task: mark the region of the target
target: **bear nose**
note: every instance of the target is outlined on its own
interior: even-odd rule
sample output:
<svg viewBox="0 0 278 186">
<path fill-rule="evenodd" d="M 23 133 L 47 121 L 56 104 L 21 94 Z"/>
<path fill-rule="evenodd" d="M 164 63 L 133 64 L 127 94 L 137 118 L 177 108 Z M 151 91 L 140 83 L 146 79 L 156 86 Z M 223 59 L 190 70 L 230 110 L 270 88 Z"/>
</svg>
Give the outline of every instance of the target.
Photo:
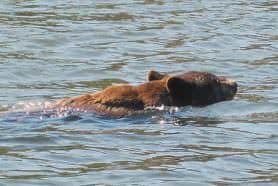
<svg viewBox="0 0 278 186">
<path fill-rule="evenodd" d="M 235 80 L 229 79 L 228 78 L 227 83 L 231 89 L 232 95 L 233 96 L 236 94 L 237 90 L 237 84 Z"/>
<path fill-rule="evenodd" d="M 228 78 L 227 82 L 230 86 L 234 95 L 236 94 L 238 85 L 237 84 L 235 80 L 229 79 Z"/>
<path fill-rule="evenodd" d="M 221 88 L 222 86 L 222 90 L 225 96 L 227 96 L 227 99 L 229 99 L 233 98 L 237 91 L 237 84 L 234 80 L 226 78 L 224 79 L 222 79 L 221 84 L 222 82 Z"/>
</svg>

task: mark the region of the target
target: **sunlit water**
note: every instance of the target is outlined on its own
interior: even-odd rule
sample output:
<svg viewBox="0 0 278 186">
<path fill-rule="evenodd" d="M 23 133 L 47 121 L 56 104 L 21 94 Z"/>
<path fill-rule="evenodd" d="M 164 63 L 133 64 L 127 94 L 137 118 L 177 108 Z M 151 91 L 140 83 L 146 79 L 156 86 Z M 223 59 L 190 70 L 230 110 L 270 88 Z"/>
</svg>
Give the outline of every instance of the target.
<svg viewBox="0 0 278 186">
<path fill-rule="evenodd" d="M 74 1 L 67 0 L 59 1 L 5 0 L 0 2 L 0 165 L 0 185 L 153 185 L 177 185 L 194 184 L 203 185 L 248 184 L 275 185 L 278 181 L 278 37 L 278 2 L 262 0 L 256 1 L 158 1 L 154 0 L 136 1 L 94 1 L 90 0 Z M 99 90 L 111 84 L 127 82 L 136 84 L 144 82 L 146 73 L 150 69 L 175 73 L 192 70 L 203 70 L 230 77 L 239 83 L 239 91 L 234 101 L 224 102 L 201 108 L 161 108 L 134 116 L 120 119 L 106 118 L 89 113 L 75 111 L 47 114 L 42 112 L 28 113 L 29 108 L 42 108 L 47 103 L 61 98 Z"/>
</svg>

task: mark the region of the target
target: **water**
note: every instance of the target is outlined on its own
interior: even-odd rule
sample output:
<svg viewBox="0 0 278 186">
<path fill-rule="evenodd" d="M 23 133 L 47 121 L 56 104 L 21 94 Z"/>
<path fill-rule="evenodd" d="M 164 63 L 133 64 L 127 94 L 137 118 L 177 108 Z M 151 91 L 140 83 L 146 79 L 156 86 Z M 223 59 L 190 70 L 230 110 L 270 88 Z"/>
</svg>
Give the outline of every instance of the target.
<svg viewBox="0 0 278 186">
<path fill-rule="evenodd" d="M 246 184 L 275 185 L 278 181 L 278 87 L 278 39 L 277 2 L 264 0 L 254 1 L 158 1 L 154 0 L 136 1 L 93 1 L 89 0 L 75 1 L 67 0 L 59 1 L 5 0 L 0 2 L 0 109 L 2 113 L 0 120 L 0 185 L 152 185 L 183 185 L 187 184 L 206 185 Z M 233 101 L 219 103 L 203 108 L 184 107 L 172 113 L 168 110 L 153 112 L 121 119 L 103 118 L 87 113 L 73 113 L 58 117 L 44 117 L 39 113 L 29 115 L 23 112 L 3 114 L 10 110 L 17 111 L 29 105 L 35 106 L 61 98 L 99 90 L 111 84 L 127 82 L 136 84 L 144 82 L 146 73 L 150 69 L 175 73 L 191 70 L 203 70 L 233 78 L 239 83 L 239 92 Z"/>
</svg>

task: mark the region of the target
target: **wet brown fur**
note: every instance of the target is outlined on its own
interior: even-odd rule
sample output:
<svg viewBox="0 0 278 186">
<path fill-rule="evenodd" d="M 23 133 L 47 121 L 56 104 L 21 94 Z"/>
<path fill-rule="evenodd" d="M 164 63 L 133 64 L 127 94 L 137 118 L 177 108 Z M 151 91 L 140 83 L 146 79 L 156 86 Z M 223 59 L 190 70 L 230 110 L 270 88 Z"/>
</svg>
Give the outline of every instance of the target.
<svg viewBox="0 0 278 186">
<path fill-rule="evenodd" d="M 163 105 L 168 106 L 187 106 L 185 105 L 201 106 L 210 104 L 221 101 L 232 99 L 236 92 L 236 88 L 237 86 L 235 82 L 224 77 L 218 77 L 212 74 L 205 72 L 189 72 L 179 75 L 174 76 L 166 75 L 151 70 L 148 74 L 148 81 L 138 86 L 124 85 L 111 86 L 101 91 L 92 94 L 88 94 L 62 100 L 57 103 L 56 108 L 65 109 L 77 108 L 84 111 L 91 111 L 99 114 L 111 116 L 116 116 L 120 117 L 144 110 L 147 107 L 159 106 Z"/>
</svg>

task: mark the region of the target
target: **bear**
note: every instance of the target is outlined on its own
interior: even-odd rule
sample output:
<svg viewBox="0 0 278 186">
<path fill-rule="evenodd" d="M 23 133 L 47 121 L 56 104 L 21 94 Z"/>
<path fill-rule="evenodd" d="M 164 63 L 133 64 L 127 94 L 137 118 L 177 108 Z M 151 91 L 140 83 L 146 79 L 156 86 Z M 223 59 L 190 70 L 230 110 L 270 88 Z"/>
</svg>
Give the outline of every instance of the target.
<svg viewBox="0 0 278 186">
<path fill-rule="evenodd" d="M 101 115 L 116 117 L 122 117 L 143 111 L 147 108 L 151 107 L 168 106 L 180 107 L 189 105 L 194 106 L 204 106 L 218 102 L 233 99 L 237 91 L 237 84 L 235 81 L 222 76 L 217 76 L 207 72 L 191 71 L 176 75 L 163 74 L 156 71 L 150 70 L 147 77 L 147 82 L 135 86 L 128 84 L 114 85 L 97 92 L 83 95 L 75 97 L 67 98 L 58 101 L 55 105 L 55 109 L 65 110 L 76 109 L 81 111 L 92 112 Z"/>
</svg>

